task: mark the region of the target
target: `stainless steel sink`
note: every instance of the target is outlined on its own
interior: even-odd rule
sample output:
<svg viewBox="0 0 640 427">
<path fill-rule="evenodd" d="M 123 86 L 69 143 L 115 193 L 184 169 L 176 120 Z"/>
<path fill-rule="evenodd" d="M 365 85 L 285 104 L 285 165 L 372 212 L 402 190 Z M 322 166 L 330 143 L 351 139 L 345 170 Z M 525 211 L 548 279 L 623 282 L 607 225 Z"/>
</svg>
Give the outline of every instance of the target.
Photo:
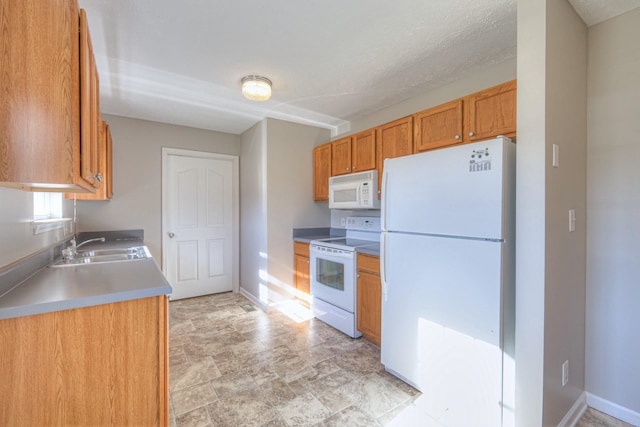
<svg viewBox="0 0 640 427">
<path fill-rule="evenodd" d="M 116 262 L 139 260 L 142 259 L 150 258 L 151 256 L 148 250 L 145 246 L 117 249 L 104 249 L 80 252 L 77 257 L 70 260 L 60 259 L 51 264 L 50 267 L 62 267 L 75 266 L 89 264 Z"/>
</svg>

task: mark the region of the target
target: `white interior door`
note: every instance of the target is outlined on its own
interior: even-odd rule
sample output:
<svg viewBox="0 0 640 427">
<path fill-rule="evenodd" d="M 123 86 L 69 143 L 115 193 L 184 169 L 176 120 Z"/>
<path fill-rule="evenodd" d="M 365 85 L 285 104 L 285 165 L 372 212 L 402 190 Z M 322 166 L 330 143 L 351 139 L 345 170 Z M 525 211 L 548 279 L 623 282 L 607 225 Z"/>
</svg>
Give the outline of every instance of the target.
<svg viewBox="0 0 640 427">
<path fill-rule="evenodd" d="M 237 274 L 238 239 L 237 234 L 237 194 L 238 158 L 234 156 L 219 155 L 182 150 L 163 149 L 164 166 L 163 173 L 164 182 L 163 221 L 163 267 L 166 277 L 174 289 L 170 299 L 180 299 L 234 290 Z"/>
</svg>

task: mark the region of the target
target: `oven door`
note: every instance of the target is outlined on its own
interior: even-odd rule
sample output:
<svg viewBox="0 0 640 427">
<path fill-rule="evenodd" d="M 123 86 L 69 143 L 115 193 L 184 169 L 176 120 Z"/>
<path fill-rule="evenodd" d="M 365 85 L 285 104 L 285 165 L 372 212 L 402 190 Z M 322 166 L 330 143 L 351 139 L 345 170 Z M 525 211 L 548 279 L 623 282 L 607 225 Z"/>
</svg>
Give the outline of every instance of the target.
<svg viewBox="0 0 640 427">
<path fill-rule="evenodd" d="M 355 313 L 355 283 L 354 252 L 330 248 L 312 244 L 310 247 L 310 260 L 311 292 L 314 298 L 317 298 L 352 313 Z"/>
</svg>

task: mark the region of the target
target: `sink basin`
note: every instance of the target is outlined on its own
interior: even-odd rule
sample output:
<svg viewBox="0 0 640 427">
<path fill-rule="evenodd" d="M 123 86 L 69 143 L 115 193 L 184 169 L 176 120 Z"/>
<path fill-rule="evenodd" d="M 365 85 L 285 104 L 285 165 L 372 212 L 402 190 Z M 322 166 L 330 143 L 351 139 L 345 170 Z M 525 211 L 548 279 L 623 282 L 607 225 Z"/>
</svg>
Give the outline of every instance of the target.
<svg viewBox="0 0 640 427">
<path fill-rule="evenodd" d="M 75 266 L 88 264 L 107 263 L 112 262 L 131 261 L 149 258 L 152 257 L 145 246 L 138 247 L 117 249 L 104 249 L 80 252 L 76 258 L 69 260 L 60 259 L 50 265 L 50 267 L 60 267 Z"/>
</svg>

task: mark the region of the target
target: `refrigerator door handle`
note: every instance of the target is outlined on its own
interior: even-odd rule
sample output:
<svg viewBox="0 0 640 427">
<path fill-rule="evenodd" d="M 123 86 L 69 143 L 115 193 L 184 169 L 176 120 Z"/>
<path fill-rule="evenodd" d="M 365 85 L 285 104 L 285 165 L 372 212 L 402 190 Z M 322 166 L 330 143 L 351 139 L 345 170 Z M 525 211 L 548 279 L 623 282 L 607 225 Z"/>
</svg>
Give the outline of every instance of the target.
<svg viewBox="0 0 640 427">
<path fill-rule="evenodd" d="M 387 257 L 386 252 L 386 232 L 381 232 L 381 240 L 380 244 L 381 254 L 380 272 L 382 291 L 382 300 L 386 302 L 387 300 L 387 288 L 388 290 L 386 275 L 386 261 Z"/>
<path fill-rule="evenodd" d="M 388 185 L 387 186 L 388 177 L 388 173 L 385 169 L 383 173 L 382 188 L 382 197 L 381 195 L 382 200 L 381 219 L 381 231 L 387 231 L 386 221 L 387 201 L 388 198 L 386 196 Z"/>
</svg>

